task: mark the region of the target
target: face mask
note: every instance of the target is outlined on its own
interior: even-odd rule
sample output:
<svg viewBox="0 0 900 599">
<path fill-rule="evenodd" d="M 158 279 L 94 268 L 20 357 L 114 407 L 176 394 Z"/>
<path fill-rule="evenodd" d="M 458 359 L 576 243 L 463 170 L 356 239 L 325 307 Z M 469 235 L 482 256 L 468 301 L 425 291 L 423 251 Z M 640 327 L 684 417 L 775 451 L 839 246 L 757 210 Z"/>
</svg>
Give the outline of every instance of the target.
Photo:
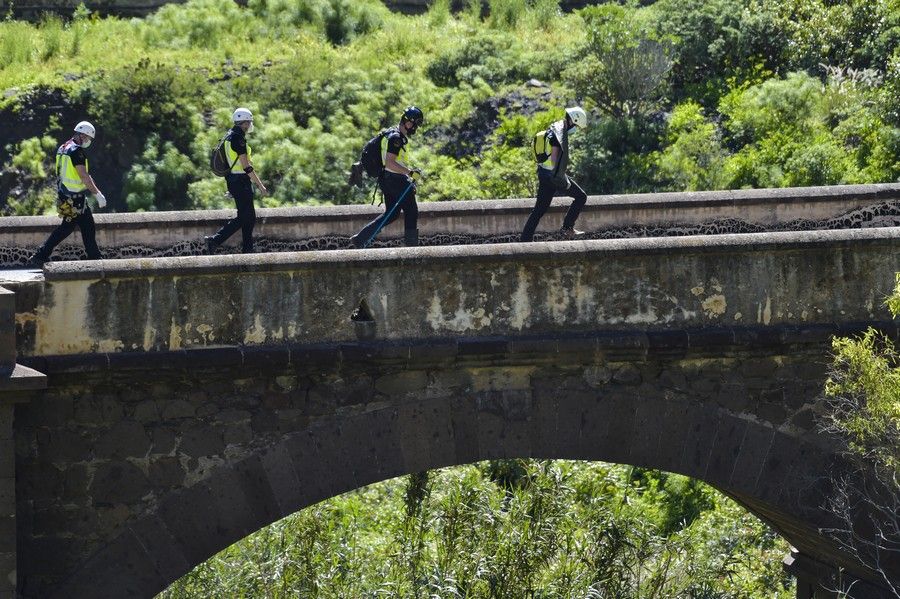
<svg viewBox="0 0 900 599">
<path fill-rule="evenodd" d="M 85 138 L 80 145 L 80 147 L 85 148 L 91 147 L 90 146 L 92 142 L 92 139 L 88 138 Z"/>
<path fill-rule="evenodd" d="M 577 126 L 573 125 L 568 129 L 568 133 L 570 133 L 570 134 L 576 130 L 577 128 Z"/>
<path fill-rule="evenodd" d="M 250 124 L 247 130 L 247 133 L 253 133 L 254 129 L 254 125 L 253 122 L 250 122 Z"/>
</svg>

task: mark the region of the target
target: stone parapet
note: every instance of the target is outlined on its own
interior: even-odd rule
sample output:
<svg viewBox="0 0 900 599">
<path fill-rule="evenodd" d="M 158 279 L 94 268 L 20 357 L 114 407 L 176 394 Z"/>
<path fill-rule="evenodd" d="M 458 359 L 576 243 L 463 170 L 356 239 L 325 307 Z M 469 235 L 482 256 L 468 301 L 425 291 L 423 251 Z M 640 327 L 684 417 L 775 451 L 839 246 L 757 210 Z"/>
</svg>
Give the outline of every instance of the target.
<svg viewBox="0 0 900 599">
<path fill-rule="evenodd" d="M 729 220 L 769 229 L 787 226 L 797 221 L 824 223 L 830 219 L 838 219 L 855 211 L 900 202 L 900 184 L 879 184 L 826 187 L 595 196 L 590 196 L 577 224 L 587 231 L 601 231 L 625 227 L 687 227 L 719 222 L 717 229 L 727 233 Z M 223 222 L 234 215 L 233 209 L 208 211 L 156 212 L 95 215 L 98 243 L 102 249 L 135 246 L 145 248 L 168 248 L 188 242 L 198 242 L 219 228 Z M 534 199 L 509 199 L 430 203 L 420 202 L 420 236 L 465 235 L 484 237 L 519 234 L 534 204 Z M 348 238 L 384 209 L 370 204 L 342 206 L 296 207 L 257 210 L 256 236 L 275 240 Z M 43 242 L 60 220 L 55 217 L 0 217 L 0 247 L 34 249 Z M 559 228 L 568 205 L 567 200 L 556 200 L 549 210 L 538 231 L 551 231 Z M 62 248 L 80 246 L 80 238 L 74 236 L 63 242 Z M 400 225 L 386 227 L 383 237 L 400 234 Z M 852 223 L 836 223 L 830 228 L 848 228 Z M 228 242 L 229 247 L 240 242 L 236 237 Z"/>
</svg>

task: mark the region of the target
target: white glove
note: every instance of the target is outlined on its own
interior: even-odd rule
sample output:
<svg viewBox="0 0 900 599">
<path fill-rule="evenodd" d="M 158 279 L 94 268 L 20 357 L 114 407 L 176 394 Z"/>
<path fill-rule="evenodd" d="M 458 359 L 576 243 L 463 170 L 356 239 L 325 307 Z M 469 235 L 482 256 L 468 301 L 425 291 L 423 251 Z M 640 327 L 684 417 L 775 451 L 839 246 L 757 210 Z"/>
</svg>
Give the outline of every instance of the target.
<svg viewBox="0 0 900 599">
<path fill-rule="evenodd" d="M 101 209 L 105 208 L 107 204 L 107 201 L 103 193 L 98 191 L 96 195 L 98 206 Z"/>
</svg>

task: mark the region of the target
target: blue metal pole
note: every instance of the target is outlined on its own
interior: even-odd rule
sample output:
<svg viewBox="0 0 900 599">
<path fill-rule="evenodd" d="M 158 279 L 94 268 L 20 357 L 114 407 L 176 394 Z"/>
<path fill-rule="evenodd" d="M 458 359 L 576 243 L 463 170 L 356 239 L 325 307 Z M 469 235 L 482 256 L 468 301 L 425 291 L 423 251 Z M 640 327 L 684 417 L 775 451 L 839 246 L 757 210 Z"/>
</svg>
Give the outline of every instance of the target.
<svg viewBox="0 0 900 599">
<path fill-rule="evenodd" d="M 387 224 L 394 212 L 394 211 L 398 209 L 408 192 L 412 189 L 415 183 L 411 182 L 410 183 L 401 195 L 397 201 L 384 216 L 381 223 L 369 239 L 362 245 L 363 249 L 369 246 L 369 245 L 374 239 L 383 227 Z"/>
</svg>

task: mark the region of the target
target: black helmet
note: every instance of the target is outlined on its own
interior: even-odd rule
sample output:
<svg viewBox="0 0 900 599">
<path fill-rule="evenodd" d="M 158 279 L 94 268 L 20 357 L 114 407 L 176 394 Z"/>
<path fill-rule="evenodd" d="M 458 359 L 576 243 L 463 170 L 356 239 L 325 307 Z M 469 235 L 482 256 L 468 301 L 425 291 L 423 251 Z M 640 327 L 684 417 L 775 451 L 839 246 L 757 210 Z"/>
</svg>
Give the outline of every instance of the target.
<svg viewBox="0 0 900 599">
<path fill-rule="evenodd" d="M 402 118 L 403 121 L 412 121 L 416 127 L 421 125 L 424 120 L 424 114 L 420 108 L 413 106 L 409 106 L 404 112 Z"/>
</svg>

